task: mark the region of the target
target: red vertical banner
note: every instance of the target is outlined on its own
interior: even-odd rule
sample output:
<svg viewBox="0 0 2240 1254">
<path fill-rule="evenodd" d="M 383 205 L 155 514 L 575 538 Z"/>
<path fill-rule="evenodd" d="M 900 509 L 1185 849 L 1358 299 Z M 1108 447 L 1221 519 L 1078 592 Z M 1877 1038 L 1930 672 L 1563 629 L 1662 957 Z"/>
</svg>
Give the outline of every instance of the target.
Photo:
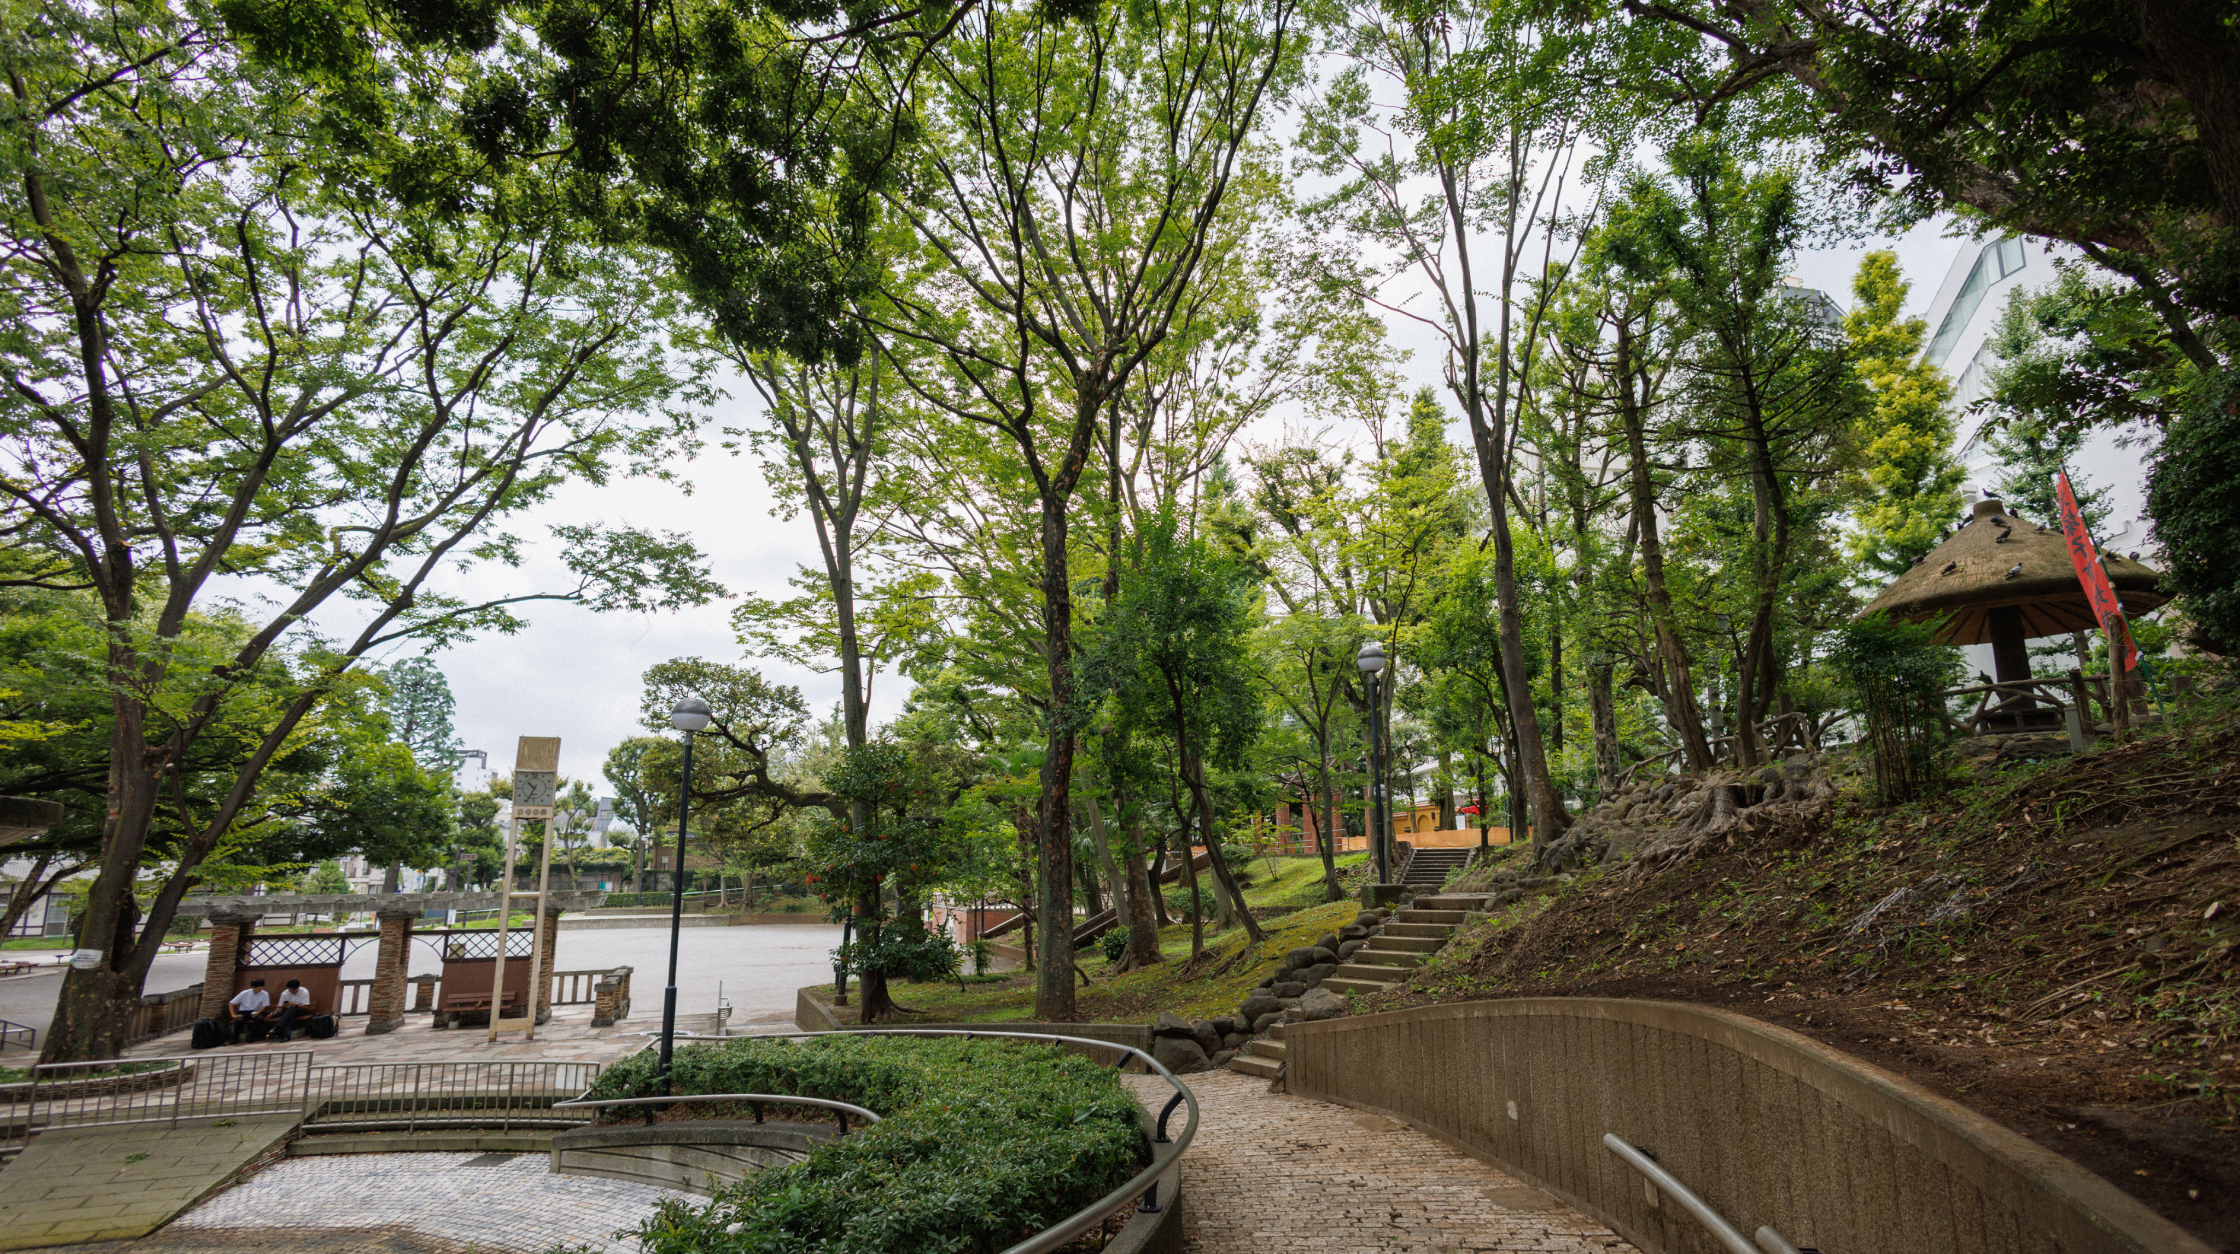
<svg viewBox="0 0 2240 1254">
<path fill-rule="evenodd" d="M 2110 642 L 2112 656 L 2120 656 L 2122 670 L 2128 671 L 2137 668 L 2139 653 L 2131 638 L 2123 611 L 2090 538 L 2065 472 L 2057 472 L 2056 483 L 2062 528 L 2075 571 L 2101 628 Z"/>
</svg>

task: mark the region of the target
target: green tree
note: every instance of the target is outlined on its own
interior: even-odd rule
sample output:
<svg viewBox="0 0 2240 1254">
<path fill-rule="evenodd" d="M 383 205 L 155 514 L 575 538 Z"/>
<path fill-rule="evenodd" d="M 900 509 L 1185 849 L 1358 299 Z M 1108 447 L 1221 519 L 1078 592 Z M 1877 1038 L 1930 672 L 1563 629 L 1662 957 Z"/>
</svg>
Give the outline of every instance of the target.
<svg viewBox="0 0 2240 1254">
<path fill-rule="evenodd" d="M 1804 506 L 1849 467 L 1852 435 L 1866 412 L 1866 395 L 1842 343 L 1819 327 L 1809 298 L 1784 282 L 1784 268 L 1806 231 L 1802 190 L 1793 170 L 1747 168 L 1721 136 L 1699 133 L 1675 143 L 1666 153 L 1670 181 L 1643 174 L 1632 178 L 1610 224 L 1610 255 L 1632 278 L 1661 285 L 1691 330 L 1683 424 L 1703 450 L 1713 480 L 1745 492 L 1747 540 L 1740 545 L 1741 605 L 1749 619 L 1736 662 L 1736 758 L 1747 766 L 1766 758 L 1758 723 L 1772 710 L 1781 681 L 1777 617 L 1791 579 Z M 1707 512 L 1719 504 L 1700 495 L 1690 503 Z"/>
<path fill-rule="evenodd" d="M 77 944 L 104 956 L 92 969 L 68 971 L 42 1056 L 50 1060 L 114 1057 L 158 945 L 199 866 L 238 833 L 261 776 L 370 653 L 409 636 L 436 644 L 478 631 L 518 627 L 517 606 L 540 598 L 638 610 L 704 601 L 717 591 L 684 538 L 571 524 L 557 527 L 573 586 L 476 601 L 436 591 L 430 577 L 463 564 L 519 561 L 521 543 L 496 527 L 568 481 L 650 469 L 685 451 L 695 419 L 674 401 L 705 395 L 700 364 L 674 354 L 662 327 L 680 313 L 676 297 L 638 255 L 582 225 L 526 166 L 443 214 L 400 209 L 372 185 L 440 185 L 466 155 L 449 112 L 480 89 L 477 63 L 424 48 L 412 83 L 367 84 L 354 105 L 397 160 L 367 185 L 321 125 L 321 94 L 274 72 L 247 66 L 211 11 L 150 3 L 117 13 L 43 3 L 23 14 L 32 57 L 15 61 L 0 226 L 12 333 L 0 346 L 0 433 L 11 469 L 0 498 L 57 566 L 46 582 L 88 588 L 99 605 L 106 652 L 99 688 L 110 700 L 104 833 Z M 257 732 L 212 805 L 174 847 L 144 909 L 136 899 L 158 817 L 196 747 L 239 705 L 258 706 Z M 219 577 L 264 588 L 264 599 L 225 601 L 245 629 L 226 649 L 188 647 L 195 612 L 230 588 Z"/>
<path fill-rule="evenodd" d="M 1857 305 L 1844 319 L 1844 329 L 1856 366 L 1872 397 L 1863 432 L 1865 495 L 1853 513 L 1858 529 L 1848 543 L 1854 559 L 1888 577 L 1902 574 L 1934 548 L 1957 520 L 1962 504 L 1959 488 L 1966 471 L 1952 454 L 1953 425 L 1948 408 L 1952 387 L 1941 371 L 1919 358 L 1927 327 L 1924 319 L 1899 317 L 1909 288 L 1893 252 L 1878 249 L 1865 255 L 1852 283 Z"/>
<path fill-rule="evenodd" d="M 382 705 L 397 741 L 406 745 L 421 764 L 430 771 L 448 776 L 457 768 L 461 744 L 452 727 L 455 702 L 443 671 L 427 656 L 405 659 L 377 671 L 384 689 Z"/>
<path fill-rule="evenodd" d="M 1166 738 L 1174 747 L 1177 772 L 1192 801 L 1199 835 L 1207 849 L 1218 854 L 1221 843 L 1207 767 L 1239 768 L 1261 731 L 1261 714 L 1248 645 L 1254 611 L 1249 570 L 1201 538 L 1184 536 L 1173 514 L 1154 516 L 1136 535 L 1138 550 L 1117 599 L 1107 610 L 1103 637 L 1084 670 L 1095 695 L 1113 702 L 1121 722 L 1140 736 Z M 1209 858 L 1212 875 L 1253 944 L 1264 938 L 1225 859 Z M 1193 915 L 1193 961 L 1203 955 L 1203 921 Z"/>
<path fill-rule="evenodd" d="M 1263 114 L 1297 80 L 1303 51 L 1294 0 L 1225 0 L 1191 9 L 1112 5 L 1087 13 L 1002 1 L 959 10 L 954 33 L 926 53 L 918 73 L 926 94 L 927 137 L 882 203 L 925 244 L 921 263 L 896 269 L 881 292 L 894 315 L 876 315 L 876 329 L 927 362 L 909 381 L 920 402 L 963 428 L 958 438 L 999 442 L 1015 489 L 1035 504 L 1033 545 L 1046 742 L 1038 807 L 1040 916 L 1048 921 L 1070 916 L 1075 735 L 1082 724 L 1075 697 L 1072 502 L 1111 407 L 1192 305 L 1201 271 L 1223 248 L 1240 246 L 1221 208 L 1253 164 L 1252 144 Z M 1046 945 L 1037 983 L 1037 1017 L 1060 1021 L 1076 1016 L 1071 949 Z"/>
<path fill-rule="evenodd" d="M 2071 0 L 1987 8 L 1973 0 L 1924 0 L 1895 21 L 1885 9 L 1778 1 L 1742 6 L 1695 0 L 1655 4 L 1594 0 L 1562 9 L 1603 40 L 1599 79 L 1625 81 L 1657 104 L 1688 106 L 1698 124 L 1735 117 L 1740 105 L 1768 133 L 1812 142 L 1831 164 L 1848 165 L 1856 185 L 1891 198 L 1902 215 L 1920 220 L 1952 209 L 2000 231 L 2068 241 L 2104 267 L 2132 280 L 2188 358 L 2205 371 L 2216 367 L 2217 355 L 2193 324 L 2202 313 L 2224 319 L 2240 314 L 2240 253 L 2229 224 L 2240 220 L 2240 35 L 2220 5 Z"/>
<path fill-rule="evenodd" d="M 1595 96 L 1559 70 L 1566 58 L 1562 40 L 1527 9 L 1481 4 L 1434 9 L 1382 0 L 1353 2 L 1334 42 L 1349 62 L 1304 118 L 1300 136 L 1313 172 L 1336 180 L 1335 189 L 1306 205 L 1308 222 L 1351 246 L 1321 249 L 1322 279 L 1435 335 L 1441 347 L 1442 374 L 1467 424 L 1493 552 L 1506 705 L 1519 713 L 1514 728 L 1535 830 L 1552 836 L 1571 821 L 1554 787 L 1526 664 L 1522 595 L 1517 576 L 1515 430 L 1550 291 L 1529 288 L 1560 205 L 1562 182 L 1583 131 L 1601 121 Z M 1601 142 L 1623 148 L 1624 137 L 1605 132 Z M 1388 106 L 1381 91 L 1397 92 L 1397 108 Z"/>
<path fill-rule="evenodd" d="M 842 806 L 842 811 L 867 817 L 863 826 L 837 814 L 813 822 L 806 856 L 815 890 L 854 923 L 855 939 L 834 953 L 842 965 L 859 979 L 862 1022 L 874 1023 L 900 1014 L 889 989 L 892 978 L 929 979 L 954 973 L 958 952 L 945 938 L 929 932 L 916 912 L 898 912 L 890 903 L 913 902 L 946 877 L 958 843 L 941 816 L 949 798 L 902 746 L 885 741 L 848 749 L 828 780 L 835 793 L 862 808 Z"/>
<path fill-rule="evenodd" d="M 349 882 L 339 861 L 330 859 L 317 865 L 305 882 L 305 891 L 320 894 L 348 894 Z"/>
<path fill-rule="evenodd" d="M 659 816 L 665 812 L 666 801 L 654 791 L 654 782 L 649 773 L 649 760 L 667 743 L 662 738 L 650 736 L 627 737 L 609 751 L 602 766 L 602 775 L 615 790 L 616 809 L 622 820 L 637 834 L 631 845 L 633 857 L 632 892 L 642 894 L 645 856 L 650 841 L 659 830 Z"/>
<path fill-rule="evenodd" d="M 485 887 L 497 881 L 504 852 L 504 835 L 496 819 L 500 799 L 488 790 L 462 794 L 456 801 L 456 825 L 452 840 L 454 852 L 473 856 L 472 868 L 465 874 L 476 886 Z"/>
<path fill-rule="evenodd" d="M 423 768 L 406 745 L 391 743 L 355 743 L 335 761 L 332 782 L 316 824 L 327 841 L 353 849 L 375 865 L 407 866 L 422 870 L 440 865 L 455 831 L 449 777 Z"/>
</svg>

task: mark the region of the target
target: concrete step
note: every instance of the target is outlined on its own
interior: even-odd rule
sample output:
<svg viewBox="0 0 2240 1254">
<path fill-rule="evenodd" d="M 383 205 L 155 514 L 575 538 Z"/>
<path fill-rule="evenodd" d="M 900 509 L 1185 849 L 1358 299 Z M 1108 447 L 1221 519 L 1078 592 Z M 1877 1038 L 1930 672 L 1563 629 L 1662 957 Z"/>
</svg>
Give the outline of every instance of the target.
<svg viewBox="0 0 2240 1254">
<path fill-rule="evenodd" d="M 1460 910 L 1465 911 L 1482 910 L 1493 894 L 1449 894 L 1445 895 L 1416 898 L 1414 908 L 1433 910 Z"/>
<path fill-rule="evenodd" d="M 1418 924 L 1438 924 L 1459 925 L 1465 922 L 1467 912 L 1460 910 L 1437 910 L 1409 907 L 1402 909 L 1399 913 L 1397 921 L 1401 923 Z"/>
<path fill-rule="evenodd" d="M 1393 982 L 1370 978 L 1358 978 L 1342 975 L 1334 975 L 1324 980 L 1321 987 L 1334 992 L 1367 994 L 1384 990 L 1393 986 Z"/>
<path fill-rule="evenodd" d="M 1282 1064 L 1279 1060 L 1248 1054 L 1238 1054 L 1229 1061 L 1228 1066 L 1232 1071 L 1264 1078 L 1273 1079 L 1279 1074 Z"/>
<path fill-rule="evenodd" d="M 1287 1025 L 1280 1022 L 1271 1026 L 1267 1035 L 1279 1041 L 1284 1040 Z"/>
<path fill-rule="evenodd" d="M 1433 953 L 1444 947 L 1450 937 L 1446 935 L 1437 937 L 1406 935 L 1383 935 L 1376 938 L 1371 945 L 1355 952 L 1357 956 L 1371 948 L 1383 951 L 1405 951 L 1421 953 Z"/>
<path fill-rule="evenodd" d="M 1429 922 L 1392 922 L 1386 924 L 1378 939 L 1397 937 L 1412 937 L 1434 939 L 1443 942 L 1452 935 L 1455 929 L 1453 924 Z"/>
<path fill-rule="evenodd" d="M 1284 1042 L 1266 1039 L 1255 1039 L 1247 1043 L 1244 1052 L 1255 1056 L 1270 1058 L 1280 1061 L 1286 1057 L 1286 1046 Z"/>
<path fill-rule="evenodd" d="M 1430 955 L 1421 951 L 1377 948 L 1366 948 L 1358 951 L 1347 960 L 1347 964 L 1361 966 L 1413 967 L 1423 965 Z"/>
<path fill-rule="evenodd" d="M 1331 978 L 1346 980 L 1365 980 L 1390 983 L 1405 981 L 1413 972 L 1413 968 L 1394 965 L 1364 964 L 1346 964 L 1338 967 Z"/>
</svg>

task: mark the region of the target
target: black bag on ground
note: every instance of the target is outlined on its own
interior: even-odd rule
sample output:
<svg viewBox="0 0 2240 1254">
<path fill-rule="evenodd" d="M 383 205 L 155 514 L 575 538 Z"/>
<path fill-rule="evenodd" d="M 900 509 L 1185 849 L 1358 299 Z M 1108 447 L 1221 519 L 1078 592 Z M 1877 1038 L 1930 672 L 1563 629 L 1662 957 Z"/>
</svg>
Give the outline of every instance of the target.
<svg viewBox="0 0 2240 1254">
<path fill-rule="evenodd" d="M 220 1046 L 226 1043 L 227 1035 L 225 1028 L 215 1018 L 204 1018 L 195 1022 L 192 1028 L 191 1047 L 196 1050 L 202 1050 Z"/>
<path fill-rule="evenodd" d="M 335 1016 L 331 1014 L 309 1017 L 304 1023 L 304 1029 L 307 1036 L 312 1039 L 327 1039 L 337 1035 L 338 1027 Z"/>
</svg>

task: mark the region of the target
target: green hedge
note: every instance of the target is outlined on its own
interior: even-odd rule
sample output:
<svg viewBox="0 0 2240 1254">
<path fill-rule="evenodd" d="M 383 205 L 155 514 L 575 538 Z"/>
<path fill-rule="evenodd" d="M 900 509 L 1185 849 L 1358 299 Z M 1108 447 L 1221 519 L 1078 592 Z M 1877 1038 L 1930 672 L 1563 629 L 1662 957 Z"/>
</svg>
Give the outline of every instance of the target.
<svg viewBox="0 0 2240 1254">
<path fill-rule="evenodd" d="M 883 1122 L 817 1148 L 801 1163 L 762 1171 L 704 1201 L 665 1201 L 639 1231 L 644 1254 L 887 1254 L 893 1250 L 949 1254 L 1000 1250 L 1086 1207 L 1149 1161 L 1137 1104 L 1110 1067 L 1045 1046 L 1006 1041 L 833 1035 L 810 1040 L 746 1039 L 722 1045 L 692 1044 L 677 1051 L 674 1068 L 679 1093 L 748 1092 L 813 1096 L 859 1104 L 880 1114 Z M 654 1057 L 644 1052 L 606 1070 L 592 1092 L 598 1098 L 657 1094 Z"/>
</svg>

